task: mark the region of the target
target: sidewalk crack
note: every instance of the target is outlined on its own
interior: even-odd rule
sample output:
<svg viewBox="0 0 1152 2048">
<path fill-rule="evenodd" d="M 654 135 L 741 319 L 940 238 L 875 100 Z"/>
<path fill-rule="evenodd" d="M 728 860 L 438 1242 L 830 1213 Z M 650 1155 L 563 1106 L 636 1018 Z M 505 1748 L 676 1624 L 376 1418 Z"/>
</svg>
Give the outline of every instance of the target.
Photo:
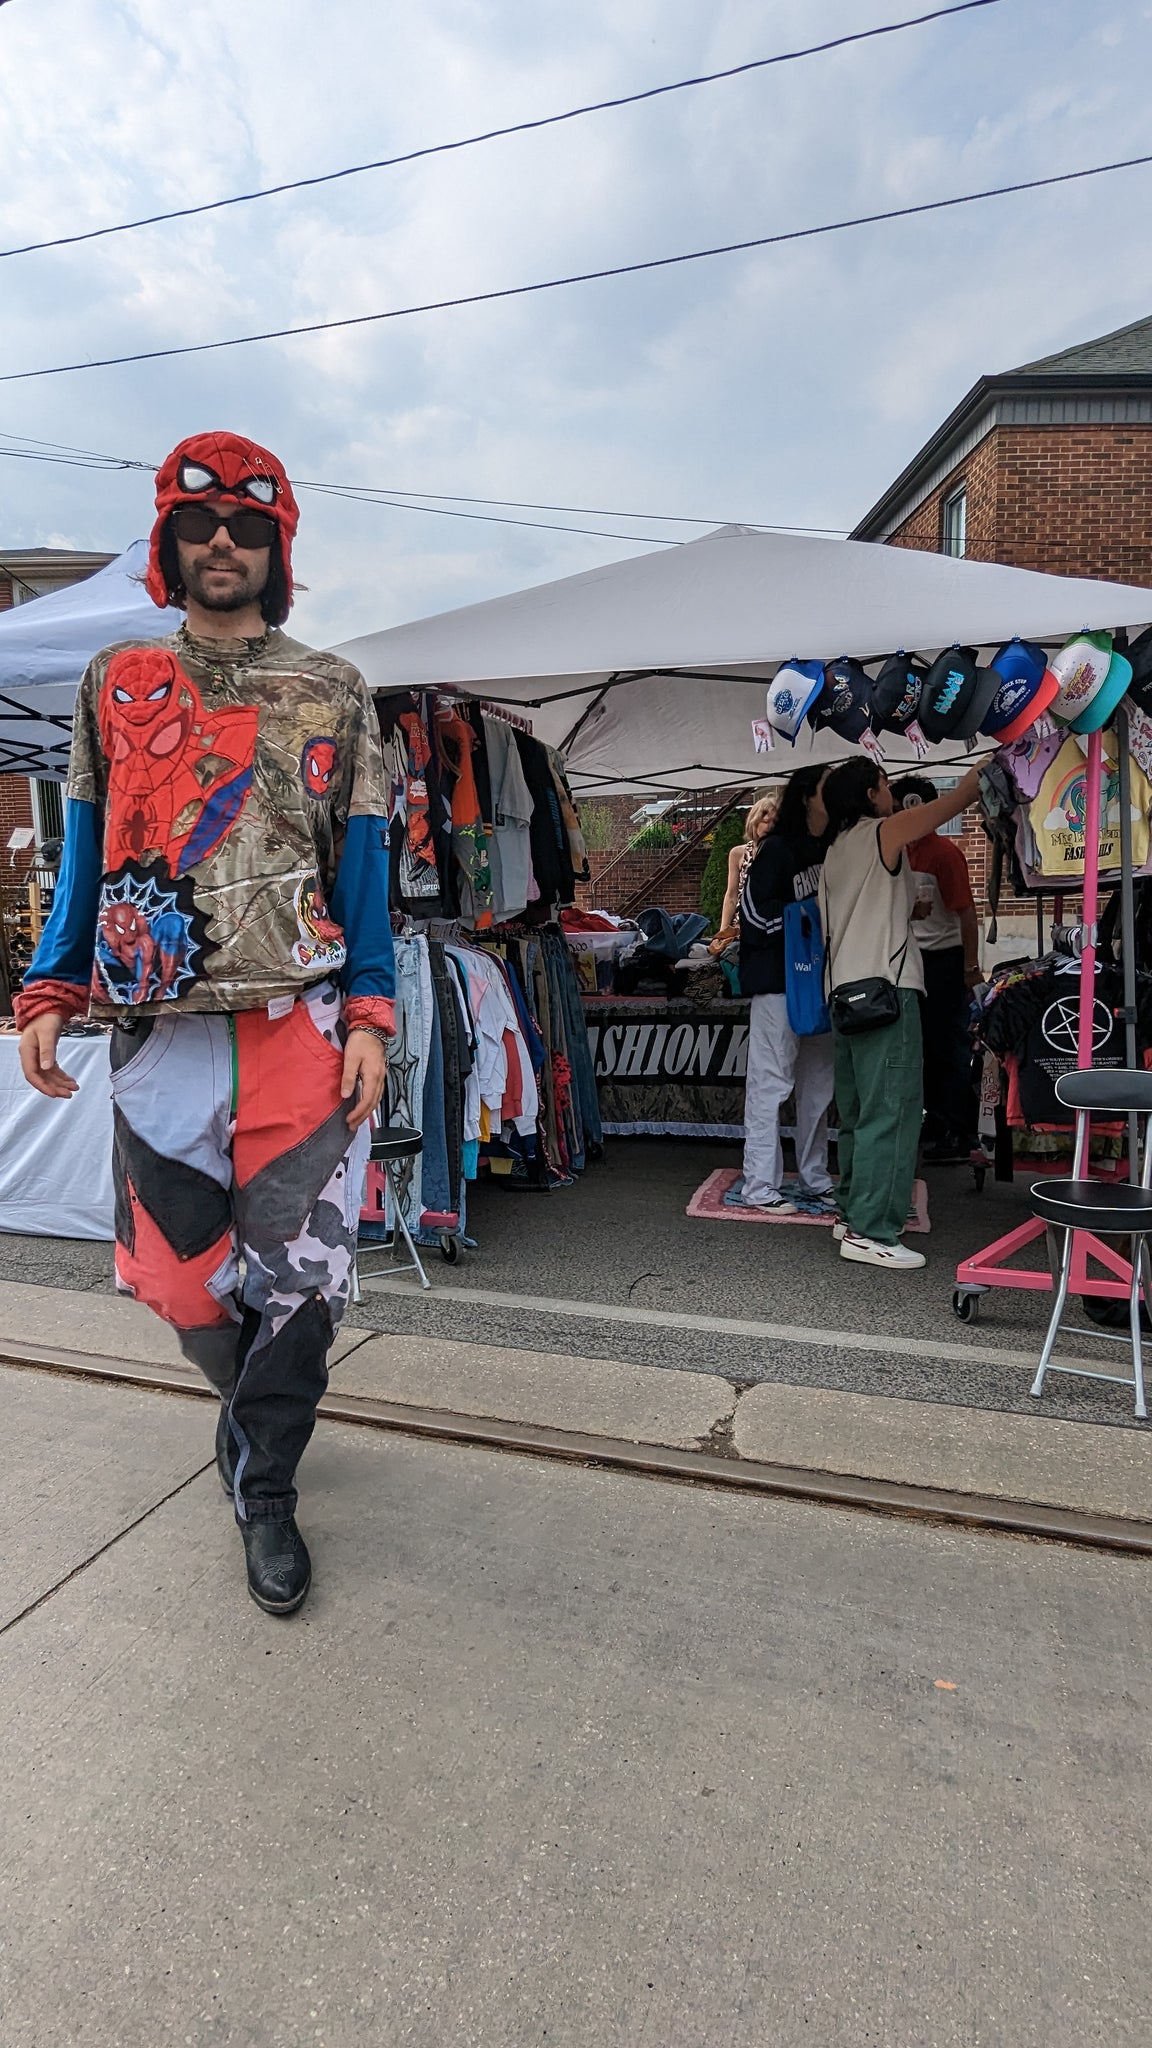
<svg viewBox="0 0 1152 2048">
<path fill-rule="evenodd" d="M 138 1528 L 160 1509 L 177 1497 L 198 1479 L 216 1466 L 214 1459 L 198 1468 L 150 1506 L 23 1608 L 0 1626 L 0 1638 L 16 1627 L 118 1544 L 125 1537 Z"/>
</svg>

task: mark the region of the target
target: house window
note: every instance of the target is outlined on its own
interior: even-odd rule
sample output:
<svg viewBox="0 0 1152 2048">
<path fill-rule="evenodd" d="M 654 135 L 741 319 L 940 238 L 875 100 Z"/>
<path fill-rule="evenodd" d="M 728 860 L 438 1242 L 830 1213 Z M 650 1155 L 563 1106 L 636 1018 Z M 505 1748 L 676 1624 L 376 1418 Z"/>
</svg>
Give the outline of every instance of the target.
<svg viewBox="0 0 1152 2048">
<path fill-rule="evenodd" d="M 957 558 L 963 558 L 966 552 L 966 510 L 967 496 L 966 487 L 961 487 L 944 501 L 942 517 L 941 553 Z"/>
<path fill-rule="evenodd" d="M 63 785 L 59 782 L 41 779 L 31 779 L 30 783 L 37 844 L 41 846 L 46 839 L 63 837 L 64 829 Z"/>
</svg>

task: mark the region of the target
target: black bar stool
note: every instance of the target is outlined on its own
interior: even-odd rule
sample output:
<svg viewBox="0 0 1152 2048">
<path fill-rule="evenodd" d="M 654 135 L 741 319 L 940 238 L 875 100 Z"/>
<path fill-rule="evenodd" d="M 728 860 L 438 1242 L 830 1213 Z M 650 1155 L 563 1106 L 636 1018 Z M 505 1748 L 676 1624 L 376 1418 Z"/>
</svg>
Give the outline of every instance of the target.
<svg viewBox="0 0 1152 2048">
<path fill-rule="evenodd" d="M 1055 1301 L 1031 1394 L 1040 1396 L 1047 1371 L 1104 1380 L 1134 1388 L 1136 1418 L 1146 1418 L 1140 1320 L 1141 1292 L 1152 1315 L 1152 1260 L 1147 1239 L 1152 1229 L 1152 1071 L 1088 1069 L 1065 1073 L 1055 1082 L 1058 1101 L 1077 1110 L 1073 1177 L 1034 1183 L 1030 1189 L 1033 1213 L 1054 1228 L 1064 1229 L 1064 1240 L 1056 1278 Z M 1132 1378 L 1051 1363 L 1069 1292 L 1076 1229 L 1100 1236 L 1119 1235 L 1131 1238 L 1132 1282 L 1129 1303 L 1130 1338 L 1098 1329 L 1075 1333 L 1132 1345 Z M 1139 1183 L 1102 1181 L 1084 1177 L 1088 1156 L 1089 1122 L 1092 1113 L 1144 1117 L 1143 1168 Z"/>
<path fill-rule="evenodd" d="M 369 1159 L 382 1169 L 392 1200 L 394 1223 L 391 1245 L 357 1247 L 353 1261 L 351 1300 L 356 1305 L 362 1300 L 361 1278 L 391 1277 L 407 1271 L 417 1272 L 422 1289 L 429 1290 L 431 1286 L 403 1213 L 399 1169 L 403 1161 L 420 1155 L 422 1151 L 422 1132 L 411 1127 L 385 1124 L 373 1128 Z M 409 1261 L 400 1261 L 397 1257 L 401 1239 L 409 1252 Z M 383 1264 L 366 1267 L 367 1258 L 383 1260 Z"/>
</svg>

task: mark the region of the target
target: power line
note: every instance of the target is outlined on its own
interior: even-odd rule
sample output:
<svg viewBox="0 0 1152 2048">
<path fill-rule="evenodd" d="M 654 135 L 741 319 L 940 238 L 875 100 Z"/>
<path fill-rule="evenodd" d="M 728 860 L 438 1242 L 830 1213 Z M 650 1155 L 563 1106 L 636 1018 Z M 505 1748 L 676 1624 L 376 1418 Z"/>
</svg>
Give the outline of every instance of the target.
<svg viewBox="0 0 1152 2048">
<path fill-rule="evenodd" d="M 366 326 L 420 314 L 508 300 L 590 282 L 659 270 L 715 257 L 794 242 L 869 225 L 950 209 L 999 197 L 1073 182 L 1152 162 L 1150 154 L 1071 172 L 1053 175 L 801 229 L 546 280 L 398 308 L 377 313 L 306 324 L 202 343 L 178 346 L 0 375 L 0 384 L 205 353 L 274 340 Z"/>
<path fill-rule="evenodd" d="M 658 523 L 686 524 L 710 528 L 735 523 L 751 525 L 757 530 L 815 534 L 842 538 L 847 530 L 794 524 L 753 521 L 734 522 L 716 517 L 657 514 L 632 509 L 575 507 L 536 501 L 519 501 L 460 494 L 422 492 L 395 487 L 379 487 L 325 483 L 317 480 L 291 479 L 296 490 L 343 497 L 353 501 L 450 516 L 473 516 L 449 510 L 453 505 L 484 506 L 563 513 L 586 517 L 620 517 Z M 5 433 L 3 438 L 26 443 L 22 448 L 0 447 L 0 457 L 48 462 L 100 471 L 155 471 L 156 463 L 108 455 Z M 595 534 L 602 530 L 564 527 L 548 529 Z M 659 537 L 609 534 L 603 537 L 655 539 Z M 500 521 L 531 526 L 544 523 L 533 521 Z"/>
<path fill-rule="evenodd" d="M 905 20 L 839 36 L 819 44 L 782 53 L 632 93 L 582 105 L 553 115 L 524 121 L 382 159 L 125 222 L 0 251 L 0 260 L 50 249 L 67 247 L 153 225 L 158 225 L 354 177 L 569 122 L 588 115 L 635 104 L 778 65 L 789 63 L 991 5 L 1000 0 L 960 0 L 956 3 Z"/>
</svg>

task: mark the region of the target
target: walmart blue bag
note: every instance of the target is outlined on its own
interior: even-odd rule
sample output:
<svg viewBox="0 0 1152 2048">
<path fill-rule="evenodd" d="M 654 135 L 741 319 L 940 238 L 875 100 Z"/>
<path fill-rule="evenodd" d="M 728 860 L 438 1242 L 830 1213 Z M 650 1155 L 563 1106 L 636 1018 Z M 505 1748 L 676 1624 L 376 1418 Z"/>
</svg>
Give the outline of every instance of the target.
<svg viewBox="0 0 1152 2048">
<path fill-rule="evenodd" d="M 790 1027 L 799 1036 L 819 1035 L 830 1031 L 830 1019 L 824 995 L 824 945 L 818 902 L 813 896 L 785 906 L 783 920 L 787 1017 Z"/>
</svg>

